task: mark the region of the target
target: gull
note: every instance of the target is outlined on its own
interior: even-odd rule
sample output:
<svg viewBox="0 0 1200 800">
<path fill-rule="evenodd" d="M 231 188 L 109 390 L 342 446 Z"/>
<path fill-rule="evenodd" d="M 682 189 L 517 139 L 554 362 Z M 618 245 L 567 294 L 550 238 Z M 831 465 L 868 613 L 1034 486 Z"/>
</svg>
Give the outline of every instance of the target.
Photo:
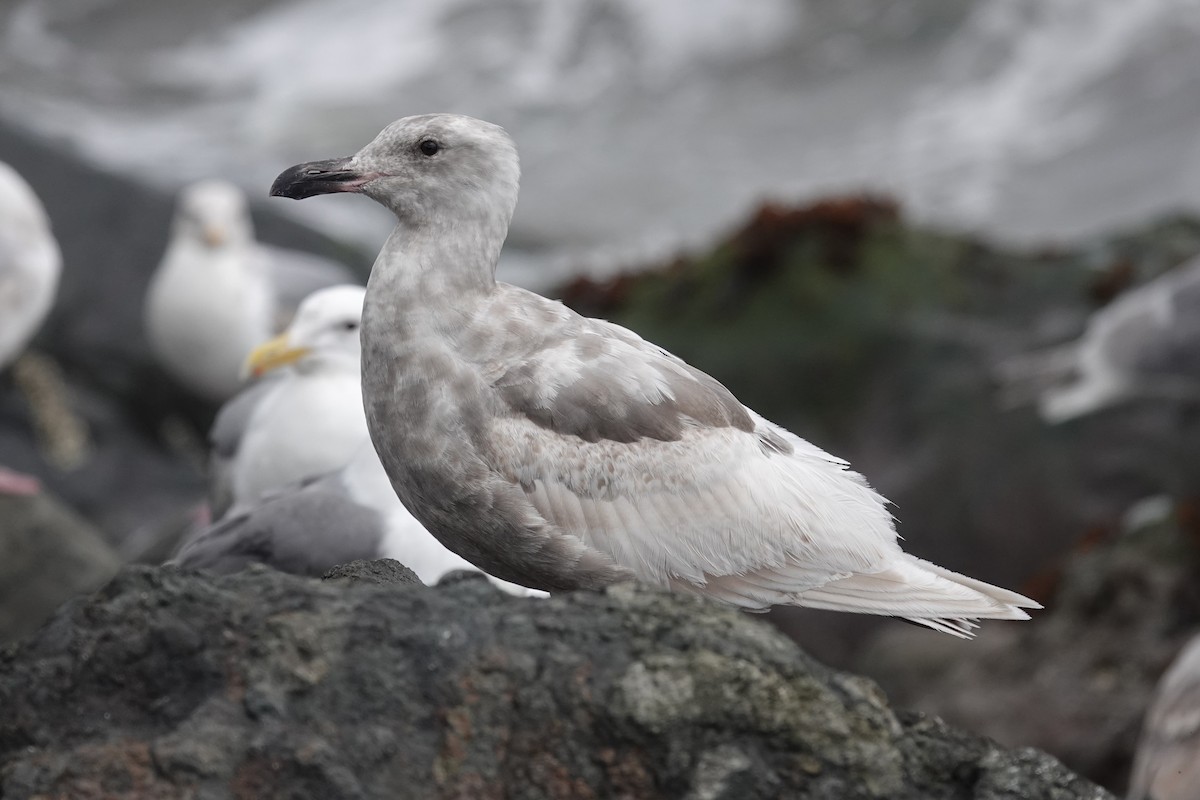
<svg viewBox="0 0 1200 800">
<path fill-rule="evenodd" d="M 53 305 L 61 274 L 61 255 L 44 208 L 28 183 L 8 164 L 0 162 L 0 369 L 6 368 L 20 356 L 43 322 Z M 0 492 L 25 494 L 37 491 L 37 481 L 32 478 L 0 466 Z"/>
<path fill-rule="evenodd" d="M 1075 341 L 1009 360 L 1000 367 L 1000 377 L 1007 383 L 1007 392 L 1015 401 L 1037 394 L 1040 417 L 1053 425 L 1084 416 L 1136 397 L 1163 397 L 1200 402 L 1200 256 L 1128 292 L 1090 316 L 1083 334 Z"/>
<path fill-rule="evenodd" d="M 172 225 L 172 235 L 163 258 L 151 280 L 145 300 L 144 324 L 153 352 L 165 370 L 189 390 L 213 402 L 224 402 L 240 389 L 239 368 L 250 349 L 286 325 L 300 300 L 320 287 L 350 282 L 354 279 L 344 267 L 308 254 L 264 246 L 256 241 L 244 193 L 233 184 L 220 180 L 204 180 L 186 187 L 181 194 Z"/>
<path fill-rule="evenodd" d="M 1200 795 L 1200 634 L 1191 639 L 1161 680 L 1147 715 L 1133 766 L 1128 799 L 1133 800 L 1193 800 Z"/>
<path fill-rule="evenodd" d="M 368 439 L 361 397 L 359 329 L 365 290 L 362 286 L 344 285 L 318 290 L 301 303 L 288 330 L 251 351 L 246 360 L 246 371 L 258 379 L 221 408 L 210 431 L 210 505 L 214 519 L 220 519 L 232 507 L 254 503 L 265 493 L 343 467 Z"/>
<path fill-rule="evenodd" d="M 395 492 L 417 519 L 448 548 L 499 578 L 549 591 L 599 588 L 627 579 L 706 596 L 755 612 L 782 604 L 901 617 L 961 637 L 970 637 L 978 619 L 1028 619 L 1029 598 L 950 571 L 902 552 L 886 501 L 842 461 L 745 408 L 720 382 L 619 325 L 580 316 L 554 300 L 494 280 L 495 267 L 518 198 L 519 166 L 515 144 L 501 127 L 457 114 L 432 114 L 395 121 L 353 157 L 305 163 L 286 170 L 273 183 L 271 195 L 299 199 L 335 191 L 364 193 L 396 214 L 397 223 L 371 270 L 363 316 L 363 390 L 369 433 Z"/>
</svg>

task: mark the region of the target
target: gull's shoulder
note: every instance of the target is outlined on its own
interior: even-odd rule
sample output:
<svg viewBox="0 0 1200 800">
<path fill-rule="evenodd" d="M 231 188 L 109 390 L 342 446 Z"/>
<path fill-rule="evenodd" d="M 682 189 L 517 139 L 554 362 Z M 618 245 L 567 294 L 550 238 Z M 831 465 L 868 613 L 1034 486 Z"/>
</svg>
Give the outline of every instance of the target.
<svg viewBox="0 0 1200 800">
<path fill-rule="evenodd" d="M 671 352 L 612 321 L 584 317 L 560 302 L 517 287 L 501 284 L 489 314 L 507 315 L 510 333 L 515 325 L 517 344 L 509 345 L 507 356 L 493 364 L 493 384 L 517 420 L 532 423 L 545 432 L 572 434 L 591 441 L 606 439 L 629 443 L 642 438 L 675 441 L 684 433 L 699 434 L 709 431 L 723 438 L 745 435 L 763 455 L 794 454 L 845 469 L 849 463 L 773 423 L 742 404 L 724 384 Z M 512 341 L 513 336 L 492 339 Z"/>
<path fill-rule="evenodd" d="M 487 311 L 487 328 L 497 333 L 502 351 L 494 355 L 488 366 L 490 381 L 509 411 L 555 433 L 577 436 L 588 441 L 634 442 L 644 438 L 675 441 L 689 428 L 731 428 L 750 433 L 756 427 L 752 414 L 719 381 L 616 323 L 581 316 L 560 303 L 514 287 L 503 286 Z"/>
</svg>

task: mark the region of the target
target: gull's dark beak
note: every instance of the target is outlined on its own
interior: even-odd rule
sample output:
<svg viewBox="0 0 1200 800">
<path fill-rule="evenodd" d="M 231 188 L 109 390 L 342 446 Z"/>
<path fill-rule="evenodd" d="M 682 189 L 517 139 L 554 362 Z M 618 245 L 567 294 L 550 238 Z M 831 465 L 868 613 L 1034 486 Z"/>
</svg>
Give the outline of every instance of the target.
<svg viewBox="0 0 1200 800">
<path fill-rule="evenodd" d="M 280 174 L 273 183 L 269 195 L 300 200 L 317 195 L 342 192 L 359 192 L 364 184 L 380 176 L 377 172 L 363 173 L 349 167 L 351 157 L 346 158 L 307 162 L 291 167 Z"/>
</svg>

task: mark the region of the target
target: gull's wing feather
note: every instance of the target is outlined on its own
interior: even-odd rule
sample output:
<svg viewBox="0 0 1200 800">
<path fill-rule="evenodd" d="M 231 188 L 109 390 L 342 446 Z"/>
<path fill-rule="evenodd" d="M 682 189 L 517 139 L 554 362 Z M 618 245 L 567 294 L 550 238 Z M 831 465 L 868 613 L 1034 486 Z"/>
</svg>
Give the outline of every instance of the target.
<svg viewBox="0 0 1200 800">
<path fill-rule="evenodd" d="M 506 370 L 493 384 L 510 407 L 545 429 L 594 442 L 603 440 L 632 443 L 645 439 L 679 441 L 686 425 L 697 424 L 714 428 L 734 427 L 747 432 L 754 428 L 748 412 L 721 383 L 640 340 L 612 335 L 615 325 L 579 318 L 579 335 L 560 338 Z"/>
<path fill-rule="evenodd" d="M 273 493 L 251 508 L 234 510 L 225 518 L 183 544 L 171 562 L 185 569 L 202 570 L 224 574 L 238 571 L 253 563 L 262 563 L 285 572 L 319 577 L 334 566 L 354 560 L 377 558 L 384 531 L 384 522 L 379 514 L 355 502 L 339 484 L 340 477 L 335 474 L 305 484 Z"/>
<path fill-rule="evenodd" d="M 544 328 L 537 347 L 498 375 L 494 384 L 508 411 L 494 422 L 490 432 L 490 467 L 521 489 L 538 514 L 555 527 L 635 572 L 641 580 L 711 595 L 753 610 L 784 603 L 906 616 L 923 622 L 984 617 L 1025 618 L 1015 605 L 1036 606 L 1028 599 L 934 568 L 901 552 L 885 501 L 843 462 L 747 410 L 717 381 L 619 326 L 565 314 L 557 328 Z"/>
<path fill-rule="evenodd" d="M 234 502 L 233 481 L 233 466 L 241 443 L 256 410 L 277 385 L 277 379 L 269 375 L 246 387 L 221 407 L 209 432 L 209 503 L 213 520 L 221 520 Z"/>
<path fill-rule="evenodd" d="M 1158 341 L 1139 355 L 1136 366 L 1138 373 L 1155 377 L 1165 376 L 1179 380 L 1194 380 L 1200 372 L 1200 257 L 1155 280 L 1168 281 L 1169 315 L 1160 325 Z"/>
<path fill-rule="evenodd" d="M 1193 260 L 1128 292 L 1094 314 L 1081 341 L 1094 351 L 1092 358 L 1103 362 L 1103 366 L 1118 372 L 1129 382 L 1136 384 L 1138 377 L 1188 376 L 1196 370 L 1199 348 L 1196 343 L 1200 328 L 1200 259 Z"/>
</svg>

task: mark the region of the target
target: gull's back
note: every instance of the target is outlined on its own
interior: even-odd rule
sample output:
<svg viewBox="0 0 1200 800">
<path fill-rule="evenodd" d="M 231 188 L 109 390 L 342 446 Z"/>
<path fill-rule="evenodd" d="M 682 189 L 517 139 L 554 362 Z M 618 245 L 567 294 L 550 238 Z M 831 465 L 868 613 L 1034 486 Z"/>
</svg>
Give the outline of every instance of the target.
<svg viewBox="0 0 1200 800">
<path fill-rule="evenodd" d="M 226 517 L 184 543 L 170 562 L 182 568 L 224 574 L 235 572 L 256 563 L 294 574 L 319 577 L 334 566 L 356 560 L 378 558 L 385 522 L 376 512 L 354 501 L 347 493 L 338 473 L 334 473 L 302 484 L 276 491 L 245 507 L 233 509 Z"/>
</svg>

